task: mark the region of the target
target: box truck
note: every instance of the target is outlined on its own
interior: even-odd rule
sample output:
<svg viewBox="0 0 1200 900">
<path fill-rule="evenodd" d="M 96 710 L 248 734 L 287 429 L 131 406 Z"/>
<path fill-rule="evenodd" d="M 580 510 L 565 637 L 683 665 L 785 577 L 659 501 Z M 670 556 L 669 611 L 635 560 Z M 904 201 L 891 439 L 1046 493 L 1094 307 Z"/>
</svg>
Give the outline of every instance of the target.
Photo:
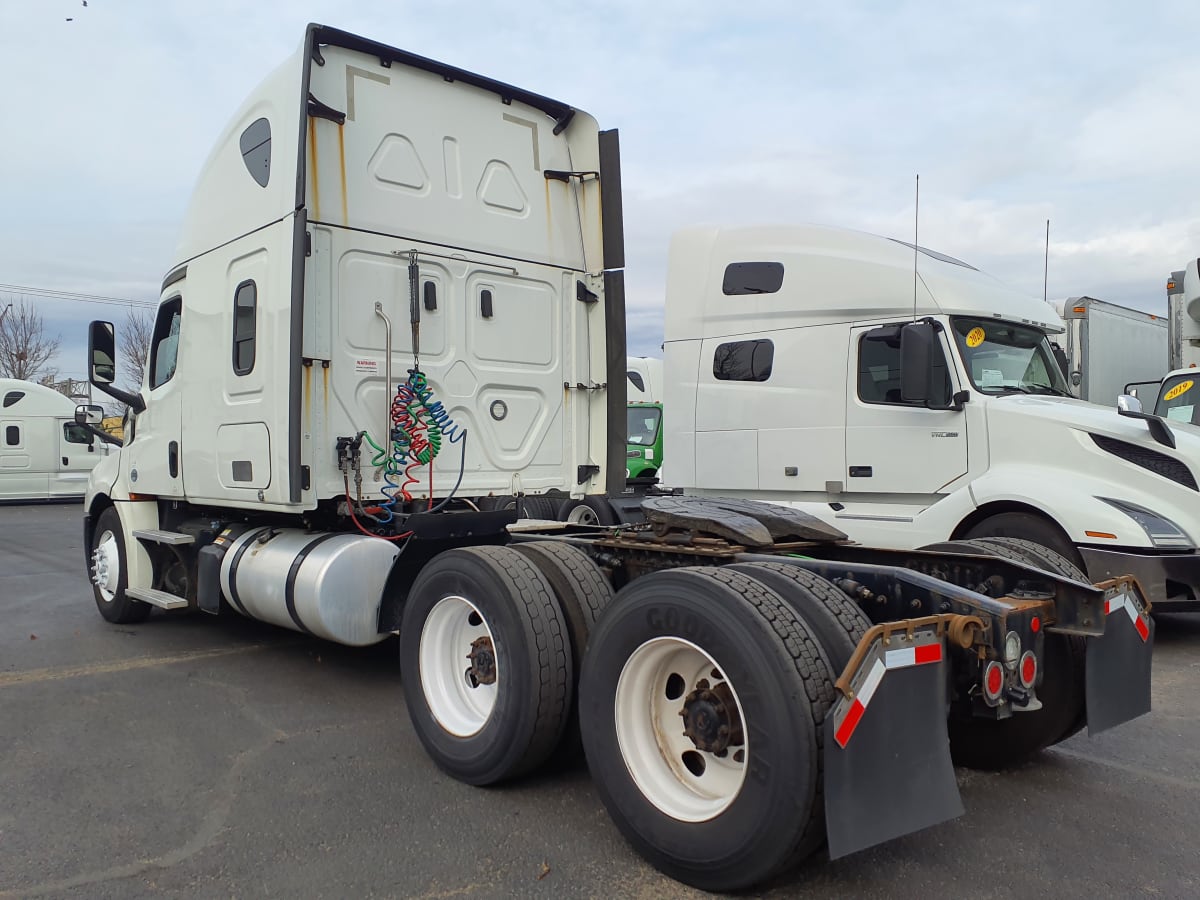
<svg viewBox="0 0 1200 900">
<path fill-rule="evenodd" d="M 1085 296 L 1069 298 L 1056 305 L 1066 325 L 1065 333 L 1056 343 L 1064 349 L 1066 365 L 1065 373 L 1072 389 L 1081 400 L 1113 407 L 1127 384 L 1159 378 L 1168 350 L 1168 321 L 1166 317 Z"/>
<path fill-rule="evenodd" d="M 200 175 L 173 266 L 164 278 L 144 382 L 136 392 L 114 388 L 115 329 L 102 321 L 90 327 L 90 378 L 132 409 L 124 446 L 93 470 L 85 503 L 85 560 L 98 612 L 111 623 L 144 620 L 153 608 L 246 616 L 351 646 L 373 644 L 396 632 L 411 725 L 435 763 L 462 782 L 489 785 L 583 748 L 603 802 L 626 839 L 665 873 L 711 890 L 741 889 L 779 875 L 824 846 L 838 857 L 961 813 L 953 765 L 1009 766 L 1081 729 L 1107 729 L 1147 710 L 1154 625 L 1138 582 L 1122 575 L 1091 585 L 1065 559 L 1028 543 L 994 538 L 911 552 L 851 545 L 842 531 L 775 504 L 679 495 L 646 500 L 643 525 L 605 528 L 527 522 L 464 498 L 569 487 L 573 500 L 597 500 L 624 487 L 628 406 L 618 139 L 582 109 L 339 30 L 312 24 L 299 51 L 255 89 L 222 134 Z M 720 296 L 721 270 L 677 271 L 698 296 Z M 758 354 L 737 349 L 720 371 L 762 374 Z M 779 297 L 748 295 L 737 277 L 731 302 L 759 306 Z M 770 384 L 754 383 L 759 391 L 793 405 Z"/>
</svg>

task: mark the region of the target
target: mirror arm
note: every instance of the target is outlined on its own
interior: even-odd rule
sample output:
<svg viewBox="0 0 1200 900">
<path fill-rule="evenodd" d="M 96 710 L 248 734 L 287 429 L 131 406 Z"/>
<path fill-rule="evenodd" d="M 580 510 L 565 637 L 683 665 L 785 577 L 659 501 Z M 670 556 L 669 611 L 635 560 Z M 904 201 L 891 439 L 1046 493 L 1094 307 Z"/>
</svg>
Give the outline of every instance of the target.
<svg viewBox="0 0 1200 900">
<path fill-rule="evenodd" d="M 100 439 L 102 442 L 120 447 L 123 446 L 123 441 L 115 436 L 104 431 L 96 426 L 84 424 L 84 426 L 88 431 Z"/>
<path fill-rule="evenodd" d="M 99 383 L 92 381 L 91 383 L 97 388 L 117 400 L 128 405 L 137 413 L 144 411 L 146 407 L 143 399 L 139 393 L 130 393 L 108 384 Z"/>
</svg>

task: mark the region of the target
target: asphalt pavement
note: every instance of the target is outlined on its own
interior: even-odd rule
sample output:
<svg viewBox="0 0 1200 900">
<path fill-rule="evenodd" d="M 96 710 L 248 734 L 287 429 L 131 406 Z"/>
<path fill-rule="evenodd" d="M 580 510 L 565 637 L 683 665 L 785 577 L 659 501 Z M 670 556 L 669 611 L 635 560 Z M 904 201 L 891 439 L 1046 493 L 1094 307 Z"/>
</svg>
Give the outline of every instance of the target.
<svg viewBox="0 0 1200 900">
<path fill-rule="evenodd" d="M 470 788 L 443 775 L 424 754 L 407 718 L 393 639 L 366 650 L 347 649 L 235 616 L 159 613 L 137 626 L 110 626 L 98 616 L 85 576 L 78 505 L 0 506 L 0 897 L 54 897 L 638 897 L 703 896 L 660 875 L 629 849 L 608 819 L 583 765 L 493 789 Z M 1200 615 L 1159 619 L 1154 666 L 1154 712 L 1095 738 L 1079 735 L 1012 773 L 958 772 L 964 817 L 833 863 L 818 859 L 763 893 L 779 897 L 1197 897 L 1200 889 Z"/>
</svg>

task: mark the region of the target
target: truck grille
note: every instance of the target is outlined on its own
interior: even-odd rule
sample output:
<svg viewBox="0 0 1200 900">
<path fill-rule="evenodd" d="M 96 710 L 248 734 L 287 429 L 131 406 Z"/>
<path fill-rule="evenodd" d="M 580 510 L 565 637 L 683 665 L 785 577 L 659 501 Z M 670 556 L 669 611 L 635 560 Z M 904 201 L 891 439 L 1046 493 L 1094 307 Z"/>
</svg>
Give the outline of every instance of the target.
<svg viewBox="0 0 1200 900">
<path fill-rule="evenodd" d="M 1102 449 L 1131 463 L 1160 475 L 1193 490 L 1199 490 L 1195 477 L 1184 463 L 1163 453 L 1147 448 L 1104 436 L 1091 434 L 1093 441 Z"/>
</svg>

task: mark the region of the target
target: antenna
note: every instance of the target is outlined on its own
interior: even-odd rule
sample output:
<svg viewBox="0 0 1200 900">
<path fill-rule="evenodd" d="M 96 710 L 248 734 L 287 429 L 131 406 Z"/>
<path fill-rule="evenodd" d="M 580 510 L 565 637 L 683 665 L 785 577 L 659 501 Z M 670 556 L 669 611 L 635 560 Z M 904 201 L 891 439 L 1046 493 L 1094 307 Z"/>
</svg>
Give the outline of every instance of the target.
<svg viewBox="0 0 1200 900">
<path fill-rule="evenodd" d="M 914 238 L 913 245 L 914 259 L 913 268 L 914 272 L 913 289 L 913 321 L 915 322 L 917 318 L 917 294 L 918 276 L 917 271 L 919 238 L 919 172 L 916 176 L 915 189 L 914 216 Z"/>
<path fill-rule="evenodd" d="M 1048 260 L 1049 242 L 1050 220 L 1046 219 L 1046 231 L 1044 261 L 1044 294 L 1043 296 L 1044 302 L 1048 303 Z"/>
</svg>

